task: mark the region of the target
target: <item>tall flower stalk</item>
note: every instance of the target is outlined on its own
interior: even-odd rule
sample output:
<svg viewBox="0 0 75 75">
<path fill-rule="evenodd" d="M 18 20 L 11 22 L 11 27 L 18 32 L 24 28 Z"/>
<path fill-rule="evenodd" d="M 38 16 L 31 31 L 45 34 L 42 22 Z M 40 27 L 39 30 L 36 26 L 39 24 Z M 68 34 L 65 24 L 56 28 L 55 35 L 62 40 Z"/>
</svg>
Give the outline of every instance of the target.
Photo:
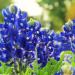
<svg viewBox="0 0 75 75">
<path fill-rule="evenodd" d="M 46 47 L 49 42 L 50 42 L 51 45 L 53 39 L 52 38 L 50 34 L 49 35 L 49 31 L 43 30 L 42 31 L 41 26 L 40 22 L 39 22 L 35 20 L 31 19 L 28 21 L 27 17 L 27 13 L 25 12 L 23 12 L 15 6 L 11 7 L 9 7 L 5 9 L 3 9 L 2 13 L 4 17 L 4 23 L 2 24 L 0 24 L 0 36 L 1 34 L 0 38 L 1 42 L 0 40 L 0 50 L 1 52 L 0 57 L 1 55 L 0 59 L 1 61 L 6 63 L 11 62 L 13 64 L 14 64 L 15 75 L 19 72 L 20 74 L 23 70 L 24 73 L 26 70 L 27 66 L 31 65 L 34 60 L 37 60 L 37 63 L 42 65 L 39 66 L 44 67 L 47 63 L 47 62 L 49 59 L 50 53 L 51 55 L 50 51 L 51 49 L 51 53 L 53 51 L 52 48 Z M 47 54 L 48 52 L 48 56 Z"/>
</svg>

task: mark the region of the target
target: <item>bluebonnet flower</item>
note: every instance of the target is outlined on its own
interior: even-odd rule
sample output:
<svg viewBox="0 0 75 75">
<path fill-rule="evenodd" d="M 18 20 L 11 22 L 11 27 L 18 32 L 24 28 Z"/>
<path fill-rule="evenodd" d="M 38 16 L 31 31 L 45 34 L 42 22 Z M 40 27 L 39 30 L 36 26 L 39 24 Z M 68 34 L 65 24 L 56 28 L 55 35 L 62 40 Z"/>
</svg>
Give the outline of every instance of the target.
<svg viewBox="0 0 75 75">
<path fill-rule="evenodd" d="M 14 7 L 10 7 L 9 9 L 9 7 L 5 9 L 3 9 L 2 13 L 4 17 L 4 23 L 0 25 L 0 32 L 1 36 L 0 40 L 1 39 L 4 41 L 2 42 L 1 40 L 0 44 L 1 48 L 0 46 L 1 50 L 2 48 L 1 52 L 5 51 L 2 49 L 6 49 L 6 54 L 5 52 L 6 57 L 4 58 L 0 57 L 2 58 L 0 60 L 4 62 L 6 61 L 7 62 L 11 60 L 14 62 L 15 65 L 15 62 L 18 62 L 17 60 L 19 60 L 17 59 L 21 60 L 22 64 L 24 61 L 24 63 L 28 62 L 29 64 L 33 62 L 33 61 L 37 59 L 39 64 L 41 64 L 41 68 L 42 67 L 46 65 L 49 58 L 50 57 L 54 56 L 53 55 L 53 51 L 54 51 L 52 47 L 53 47 L 52 45 L 53 41 L 52 43 L 53 39 L 53 35 L 50 31 L 51 34 L 49 34 L 49 32 L 45 30 L 41 30 L 41 23 L 35 20 L 30 19 L 28 22 L 27 16 L 28 16 L 26 12 L 23 12 L 15 6 Z M 2 57 L 3 55 L 3 53 L 0 54 Z M 8 51 L 8 56 L 7 54 Z M 16 61 L 15 60 L 16 58 Z"/>
<path fill-rule="evenodd" d="M 73 51 L 74 53 L 74 47 L 75 41 L 74 43 L 75 39 L 75 24 L 73 19 L 72 22 L 71 20 L 68 24 L 67 22 L 67 26 L 71 29 L 69 30 L 71 31 L 67 32 L 64 30 L 66 32 L 64 33 L 68 35 L 66 36 L 64 37 L 67 37 L 68 43 L 66 47 L 68 46 L 69 50 Z M 64 26 L 65 26 L 65 25 L 64 24 Z M 70 48 L 69 49 L 69 47 L 70 47 Z"/>
<path fill-rule="evenodd" d="M 5 50 L 1 51 L 0 52 L 0 56 L 1 54 L 0 59 L 1 60 L 3 61 L 1 62 L 6 62 L 10 60 L 11 56 L 9 51 Z"/>
<path fill-rule="evenodd" d="M 73 20 L 67 23 L 63 26 L 63 31 L 58 34 L 54 35 L 53 39 L 53 43 L 54 47 L 53 48 L 55 49 L 54 52 L 55 57 L 58 56 L 60 57 L 59 58 L 61 57 L 58 55 L 61 55 L 59 54 L 63 51 L 69 50 L 73 52 L 74 54 L 75 52 L 75 41 L 74 43 L 75 39 L 75 31 L 74 33 L 75 29 L 74 26 L 75 28 L 75 20 Z"/>
<path fill-rule="evenodd" d="M 74 26 L 75 21 L 74 20 L 69 23 L 67 23 L 63 26 L 63 30 L 62 32 L 58 34 L 53 31 L 42 30 L 41 27 L 41 26 L 40 22 L 39 22 L 35 20 L 29 20 L 29 22 L 27 18 L 28 16 L 26 12 L 23 12 L 15 6 L 14 5 L 13 10 L 9 9 L 10 8 L 3 9 L 2 13 L 4 17 L 4 23 L 2 24 L 0 24 L 0 51 L 1 51 L 0 56 L 0 60 L 4 62 L 7 62 L 11 60 L 16 62 L 18 62 L 17 60 L 22 60 L 20 61 L 24 63 L 28 62 L 28 65 L 34 61 L 35 60 L 37 60 L 39 65 L 40 63 L 42 68 L 43 67 L 47 64 L 48 61 L 51 57 L 57 60 L 57 61 L 60 60 L 60 55 L 62 51 L 69 50 L 73 50 L 71 51 L 75 52 L 75 29 L 74 31 L 75 25 Z M 3 57 L 1 56 L 6 55 Z M 8 56 L 7 54 L 8 52 Z M 16 61 L 15 60 L 16 58 Z"/>
</svg>

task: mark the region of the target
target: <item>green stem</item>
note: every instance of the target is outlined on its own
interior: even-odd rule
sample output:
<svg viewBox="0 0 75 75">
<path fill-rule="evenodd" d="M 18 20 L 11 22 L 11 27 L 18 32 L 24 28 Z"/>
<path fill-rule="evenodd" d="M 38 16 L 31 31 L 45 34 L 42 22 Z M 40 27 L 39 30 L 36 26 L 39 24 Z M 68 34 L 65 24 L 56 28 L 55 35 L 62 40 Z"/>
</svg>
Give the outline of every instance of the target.
<svg viewBox="0 0 75 75">
<path fill-rule="evenodd" d="M 21 72 L 22 74 L 22 65 L 20 60 L 19 65 L 19 74 L 22 75 Z"/>
<path fill-rule="evenodd" d="M 72 67 L 75 67 L 75 54 L 73 52 L 72 54 L 72 61 L 71 59 L 72 63 Z"/>
</svg>

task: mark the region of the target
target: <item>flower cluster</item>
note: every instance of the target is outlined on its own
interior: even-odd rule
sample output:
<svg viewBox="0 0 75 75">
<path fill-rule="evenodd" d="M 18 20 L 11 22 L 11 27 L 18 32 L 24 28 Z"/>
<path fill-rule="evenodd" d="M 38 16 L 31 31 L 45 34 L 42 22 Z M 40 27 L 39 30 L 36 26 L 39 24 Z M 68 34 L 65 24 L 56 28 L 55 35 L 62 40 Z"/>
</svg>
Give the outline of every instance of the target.
<svg viewBox="0 0 75 75">
<path fill-rule="evenodd" d="M 63 32 L 62 32 L 59 34 L 55 33 L 54 31 L 46 30 L 42 30 L 40 22 L 39 22 L 35 20 L 31 19 L 28 22 L 28 16 L 26 12 L 23 12 L 15 6 L 14 7 L 10 7 L 10 8 L 3 9 L 2 13 L 4 17 L 4 23 L 2 24 L 0 24 L 0 61 L 5 62 L 11 61 L 15 62 L 17 60 L 22 60 L 20 61 L 25 63 L 27 62 L 28 64 L 32 63 L 35 59 L 37 60 L 39 64 L 41 64 L 42 67 L 45 66 L 50 57 L 55 58 L 53 59 L 59 60 L 60 58 L 60 54 L 62 51 L 69 50 L 73 50 L 71 51 L 75 52 L 75 37 L 74 39 L 75 35 L 75 20 L 71 21 L 72 22 L 66 23 L 63 27 Z"/>
<path fill-rule="evenodd" d="M 61 34 L 57 34 L 53 37 L 55 38 L 53 39 L 55 44 L 56 44 L 54 48 L 55 48 L 55 55 L 61 55 L 59 54 L 63 51 L 69 50 L 73 52 L 74 54 L 75 52 L 75 20 L 74 20 L 67 22 L 63 27 L 63 31 L 59 33 Z M 60 51 L 60 52 L 59 53 L 59 51 Z"/>
<path fill-rule="evenodd" d="M 40 22 L 39 22 L 35 20 L 31 19 L 28 21 L 27 17 L 27 13 L 25 12 L 23 12 L 15 6 L 14 7 L 3 9 L 2 13 L 4 17 L 4 23 L 2 24 L 0 24 L 0 60 L 3 62 L 7 62 L 11 60 L 11 61 L 15 61 L 16 58 L 16 60 L 20 59 L 23 62 L 27 62 L 28 64 L 33 62 L 36 59 L 40 65 L 41 63 L 43 67 L 44 66 L 45 66 L 50 56 L 51 58 L 53 55 L 53 48 L 51 47 L 53 42 L 52 43 L 53 39 L 54 32 L 46 31 L 48 30 L 43 30 L 42 31 L 41 26 Z"/>
</svg>

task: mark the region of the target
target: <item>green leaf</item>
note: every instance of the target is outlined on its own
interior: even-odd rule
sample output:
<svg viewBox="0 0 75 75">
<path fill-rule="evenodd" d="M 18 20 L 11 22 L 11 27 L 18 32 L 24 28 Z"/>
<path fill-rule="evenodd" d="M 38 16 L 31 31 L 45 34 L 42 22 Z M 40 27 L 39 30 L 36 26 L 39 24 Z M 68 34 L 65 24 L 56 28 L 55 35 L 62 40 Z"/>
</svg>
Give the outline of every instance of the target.
<svg viewBox="0 0 75 75">
<path fill-rule="evenodd" d="M 4 75 L 9 74 L 10 75 L 12 72 L 13 68 L 8 66 L 4 63 L 1 62 L 2 65 L 0 67 L 0 74 L 3 74 L 1 75 L 6 74 Z"/>
<path fill-rule="evenodd" d="M 22 75 L 31 75 L 33 71 L 28 65 L 26 72 L 24 72 L 26 73 Z"/>
<path fill-rule="evenodd" d="M 48 75 L 48 72 L 46 72 L 42 75 Z"/>
<path fill-rule="evenodd" d="M 31 25 L 33 25 L 35 21 L 34 19 L 30 18 L 29 23 Z"/>
<path fill-rule="evenodd" d="M 72 61 L 71 59 L 72 63 L 72 67 L 75 67 L 75 54 L 72 53 Z"/>
</svg>

